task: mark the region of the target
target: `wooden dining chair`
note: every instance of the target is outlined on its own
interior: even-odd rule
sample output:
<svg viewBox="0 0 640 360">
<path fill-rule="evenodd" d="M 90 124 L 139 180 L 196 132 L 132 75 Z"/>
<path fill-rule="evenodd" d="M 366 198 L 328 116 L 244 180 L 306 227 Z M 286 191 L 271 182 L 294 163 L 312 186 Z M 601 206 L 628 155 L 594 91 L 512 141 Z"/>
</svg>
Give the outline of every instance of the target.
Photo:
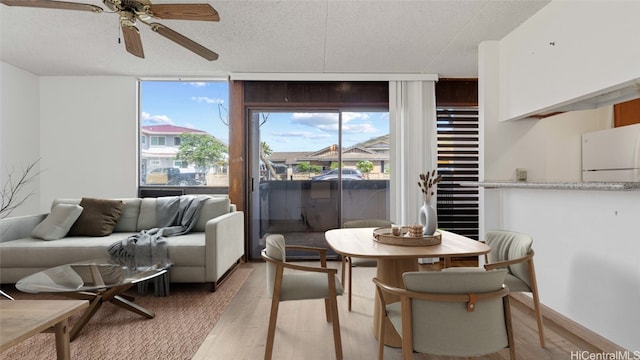
<svg viewBox="0 0 640 360">
<path fill-rule="evenodd" d="M 346 256 L 342 256 L 341 261 L 341 280 L 344 285 L 345 281 L 345 270 L 348 270 L 348 310 L 352 311 L 352 267 L 377 267 L 377 259 L 354 258 Z M 391 227 L 392 223 L 391 221 L 378 219 L 364 219 L 362 220 L 356 220 L 348 221 L 343 224 L 343 228 L 356 228 L 379 227 Z M 345 264 L 349 263 L 348 269 Z"/>
<path fill-rule="evenodd" d="M 403 274 L 404 288 L 392 287 L 375 278 L 377 298 L 385 311 L 380 311 L 377 331 L 379 344 L 378 351 L 378 359 L 382 360 L 384 355 L 384 317 L 387 317 L 402 339 L 402 352 L 404 360 L 413 359 L 413 352 L 442 356 L 470 357 L 491 354 L 509 348 L 509 359 L 516 360 L 508 293 L 509 289 L 503 285 L 507 271 L 503 269 L 488 271 L 478 268 L 457 268 L 456 271 L 437 271 L 407 272 Z M 385 298 L 400 297 L 400 302 L 387 303 Z"/>
<path fill-rule="evenodd" d="M 266 247 L 261 254 L 263 259 L 267 262 L 266 273 L 267 294 L 272 298 L 265 356 L 265 360 L 271 359 L 274 345 L 274 339 L 279 303 L 282 301 L 316 299 L 324 299 L 327 322 L 332 322 L 336 359 L 343 359 L 337 301 L 337 295 L 342 295 L 343 289 L 338 277 L 336 269 L 327 268 L 326 257 L 327 249 L 307 246 L 286 245 L 283 235 L 277 234 L 271 234 L 266 237 Z M 295 250 L 310 251 L 318 253 L 320 257 L 320 267 L 288 263 L 286 257 L 286 250 Z"/>
<path fill-rule="evenodd" d="M 541 347 L 545 346 L 543 323 L 533 259 L 534 253 L 532 246 L 533 241 L 531 236 L 513 231 L 494 230 L 487 232 L 483 241 L 492 248 L 485 256 L 485 269 L 489 270 L 493 269 L 504 268 L 509 270 L 504 282 L 512 292 L 531 292 L 537 323 L 539 340 Z"/>
</svg>

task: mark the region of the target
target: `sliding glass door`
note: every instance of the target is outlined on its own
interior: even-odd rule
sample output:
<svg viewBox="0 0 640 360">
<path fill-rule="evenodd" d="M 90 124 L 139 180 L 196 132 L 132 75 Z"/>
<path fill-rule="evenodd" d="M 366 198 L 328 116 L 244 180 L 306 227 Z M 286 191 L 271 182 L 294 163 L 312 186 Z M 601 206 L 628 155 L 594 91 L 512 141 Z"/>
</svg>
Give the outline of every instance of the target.
<svg viewBox="0 0 640 360">
<path fill-rule="evenodd" d="M 250 132 L 250 170 L 250 258 L 259 258 L 259 252 L 264 246 L 264 235 L 271 233 L 284 234 L 287 244 L 293 244 L 326 247 L 324 231 L 338 227 L 346 220 L 372 218 L 389 219 L 389 130 L 388 113 L 303 110 L 297 111 L 251 110 L 249 114 Z M 312 254 L 292 253 L 291 257 L 308 257 Z"/>
</svg>

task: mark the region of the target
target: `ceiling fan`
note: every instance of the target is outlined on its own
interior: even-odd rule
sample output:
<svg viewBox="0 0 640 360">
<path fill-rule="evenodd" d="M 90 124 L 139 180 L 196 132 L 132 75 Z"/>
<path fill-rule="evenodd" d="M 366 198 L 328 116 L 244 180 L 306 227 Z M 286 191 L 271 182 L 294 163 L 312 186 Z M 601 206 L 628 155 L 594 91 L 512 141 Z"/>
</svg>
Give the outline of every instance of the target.
<svg viewBox="0 0 640 360">
<path fill-rule="evenodd" d="M 184 20 L 219 21 L 219 14 L 210 4 L 151 4 L 149 0 L 103 0 L 104 5 L 110 10 L 119 14 L 119 19 L 125 43 L 126 50 L 137 57 L 144 58 L 142 42 L 138 29 L 135 25 L 139 22 L 149 26 L 151 30 L 178 44 L 210 61 L 218 60 L 218 54 L 212 51 L 179 33 L 161 24 L 154 22 L 149 22 L 152 18 Z M 99 13 L 103 12 L 102 8 L 96 5 L 52 0 L 0 0 L 0 3 L 10 6 L 45 8 L 67 10 L 89 11 Z"/>
</svg>

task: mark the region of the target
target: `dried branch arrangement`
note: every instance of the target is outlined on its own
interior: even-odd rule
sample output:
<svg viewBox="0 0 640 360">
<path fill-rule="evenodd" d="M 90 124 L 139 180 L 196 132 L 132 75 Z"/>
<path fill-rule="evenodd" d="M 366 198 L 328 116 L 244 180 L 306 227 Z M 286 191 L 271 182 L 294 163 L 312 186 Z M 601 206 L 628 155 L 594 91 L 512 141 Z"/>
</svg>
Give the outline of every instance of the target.
<svg viewBox="0 0 640 360">
<path fill-rule="evenodd" d="M 442 177 L 439 173 L 436 177 L 436 172 L 435 168 L 431 173 L 427 172 L 426 174 L 420 174 L 419 176 L 421 181 L 417 183 L 423 194 L 425 202 L 428 202 L 434 194 L 433 188 L 437 183 L 441 181 Z"/>
<path fill-rule="evenodd" d="M 12 211 L 24 203 L 33 193 L 22 194 L 26 187 L 33 182 L 40 172 L 37 168 L 39 159 L 29 164 L 17 177 L 14 173 L 14 170 L 9 171 L 7 179 L 0 189 L 0 218 L 4 218 L 10 215 Z"/>
</svg>

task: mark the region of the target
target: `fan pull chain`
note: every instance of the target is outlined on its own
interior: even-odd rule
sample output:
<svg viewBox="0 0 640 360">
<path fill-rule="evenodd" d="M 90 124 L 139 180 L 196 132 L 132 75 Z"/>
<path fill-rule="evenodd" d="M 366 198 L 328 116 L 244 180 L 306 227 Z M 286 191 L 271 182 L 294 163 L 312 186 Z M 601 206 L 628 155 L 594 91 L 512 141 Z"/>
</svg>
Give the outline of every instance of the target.
<svg viewBox="0 0 640 360">
<path fill-rule="evenodd" d="M 122 33 L 121 26 L 119 25 L 117 26 L 118 32 L 117 30 L 118 34 L 118 44 L 121 44 L 121 37 Z"/>
</svg>

